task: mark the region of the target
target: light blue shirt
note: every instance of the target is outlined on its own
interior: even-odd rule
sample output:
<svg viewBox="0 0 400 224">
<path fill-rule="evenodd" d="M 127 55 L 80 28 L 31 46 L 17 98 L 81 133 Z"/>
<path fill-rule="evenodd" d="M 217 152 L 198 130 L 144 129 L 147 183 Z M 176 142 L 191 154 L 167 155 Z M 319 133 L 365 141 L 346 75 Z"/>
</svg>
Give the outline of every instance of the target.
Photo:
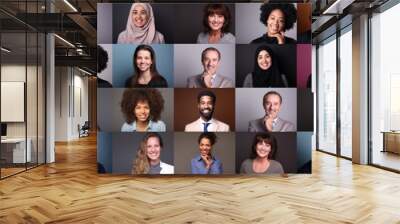
<svg viewBox="0 0 400 224">
<path fill-rule="evenodd" d="M 160 120 L 155 122 L 150 120 L 148 125 L 146 129 L 147 132 L 164 132 L 166 131 L 166 127 L 164 122 Z M 121 132 L 137 132 L 136 121 L 135 121 L 130 124 L 124 123 L 121 128 Z"/>
<path fill-rule="evenodd" d="M 208 170 L 205 165 L 200 155 L 199 155 L 197 156 L 191 160 L 191 170 L 192 174 L 222 174 L 223 170 L 221 161 L 213 157 L 213 162 Z"/>
</svg>

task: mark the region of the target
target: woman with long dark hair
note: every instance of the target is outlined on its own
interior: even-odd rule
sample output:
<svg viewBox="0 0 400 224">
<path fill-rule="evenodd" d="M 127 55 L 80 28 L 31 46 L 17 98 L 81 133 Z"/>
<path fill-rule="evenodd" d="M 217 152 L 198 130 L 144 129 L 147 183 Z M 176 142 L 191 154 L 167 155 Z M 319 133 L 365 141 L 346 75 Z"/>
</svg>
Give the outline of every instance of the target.
<svg viewBox="0 0 400 224">
<path fill-rule="evenodd" d="M 266 45 L 261 45 L 256 49 L 255 56 L 254 67 L 253 71 L 246 76 L 242 87 L 288 87 L 288 83 L 285 75 L 280 73 L 277 61 L 277 59 L 272 49 Z"/>
<path fill-rule="evenodd" d="M 139 45 L 136 49 L 133 56 L 133 62 L 135 74 L 126 80 L 125 86 L 126 88 L 135 87 L 168 87 L 167 81 L 161 76 L 157 70 L 156 65 L 156 58 L 155 53 L 152 47 L 148 45 Z"/>
</svg>

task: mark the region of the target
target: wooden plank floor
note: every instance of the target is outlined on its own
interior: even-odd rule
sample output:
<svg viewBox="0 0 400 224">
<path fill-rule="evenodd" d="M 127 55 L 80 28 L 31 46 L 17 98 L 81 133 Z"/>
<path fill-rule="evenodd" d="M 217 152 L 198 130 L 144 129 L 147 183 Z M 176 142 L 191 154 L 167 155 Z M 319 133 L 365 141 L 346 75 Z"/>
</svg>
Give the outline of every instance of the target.
<svg viewBox="0 0 400 224">
<path fill-rule="evenodd" d="M 94 137 L 66 144 L 56 144 L 56 163 L 40 167 L 0 181 L 0 223 L 172 223 L 380 223 L 400 223 L 400 175 L 368 166 L 353 165 L 351 162 L 318 152 L 313 152 L 313 175 L 291 175 L 287 177 L 274 176 L 264 177 L 226 177 L 208 178 L 200 177 L 134 178 L 130 176 L 120 176 L 100 175 L 96 174 L 96 145 Z"/>
</svg>

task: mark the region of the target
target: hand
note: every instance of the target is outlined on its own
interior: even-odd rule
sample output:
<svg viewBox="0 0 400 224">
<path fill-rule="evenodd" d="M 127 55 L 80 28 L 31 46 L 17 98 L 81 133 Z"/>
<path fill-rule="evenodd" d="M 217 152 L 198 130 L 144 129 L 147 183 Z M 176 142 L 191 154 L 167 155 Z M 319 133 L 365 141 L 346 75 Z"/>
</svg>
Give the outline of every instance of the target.
<svg viewBox="0 0 400 224">
<path fill-rule="evenodd" d="M 285 38 L 284 33 L 282 30 L 281 32 L 274 34 L 270 35 L 273 37 L 277 38 L 278 42 L 278 44 L 284 44 L 285 42 Z"/>
<path fill-rule="evenodd" d="M 273 127 L 272 126 L 273 122 L 273 118 L 270 116 L 266 115 L 264 118 L 264 123 L 265 127 L 268 132 L 272 132 Z"/>
<path fill-rule="evenodd" d="M 206 165 L 206 167 L 208 170 L 211 166 L 213 162 L 213 161 L 210 155 L 201 155 L 202 160 L 203 160 Z"/>
<path fill-rule="evenodd" d="M 212 74 L 209 74 L 205 72 L 203 74 L 203 81 L 205 85 L 207 88 L 211 88 L 212 86 L 211 80 L 212 78 Z"/>
</svg>

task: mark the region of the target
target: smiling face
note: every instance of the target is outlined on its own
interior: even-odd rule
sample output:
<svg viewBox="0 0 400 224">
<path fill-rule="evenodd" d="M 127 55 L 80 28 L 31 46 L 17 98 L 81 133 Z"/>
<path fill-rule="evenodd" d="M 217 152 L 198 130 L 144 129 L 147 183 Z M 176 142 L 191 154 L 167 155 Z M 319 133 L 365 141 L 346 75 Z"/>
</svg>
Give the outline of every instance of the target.
<svg viewBox="0 0 400 224">
<path fill-rule="evenodd" d="M 210 139 L 206 138 L 202 138 L 200 141 L 199 146 L 199 151 L 201 156 L 211 155 L 209 154 L 211 154 L 212 146 Z"/>
<path fill-rule="evenodd" d="M 268 158 L 268 154 L 269 155 L 271 151 L 271 147 L 272 148 L 270 144 L 264 141 L 259 141 L 256 146 L 256 152 L 258 157 L 261 158 Z"/>
<path fill-rule="evenodd" d="M 269 15 L 267 19 L 267 25 L 268 33 L 271 34 L 276 34 L 281 32 L 284 30 L 285 22 L 285 17 L 283 12 L 279 9 L 274 9 Z"/>
<path fill-rule="evenodd" d="M 202 96 L 198 104 L 198 109 L 201 116 L 204 120 L 210 120 L 213 114 L 214 110 L 214 106 L 212 97 L 208 96 Z"/>
<path fill-rule="evenodd" d="M 225 22 L 225 17 L 222 15 L 214 13 L 215 14 L 210 14 L 208 17 L 208 23 L 210 30 L 215 31 L 221 31 L 222 28 Z"/>
<path fill-rule="evenodd" d="M 149 160 L 156 161 L 160 159 L 160 154 L 161 148 L 159 139 L 156 137 L 149 137 L 146 144 L 146 153 Z"/>
<path fill-rule="evenodd" d="M 143 72 L 149 71 L 153 62 L 152 60 L 151 53 L 150 51 L 146 50 L 139 50 L 136 57 L 135 62 L 136 65 L 138 69 L 138 71 Z"/>
<path fill-rule="evenodd" d="M 136 105 L 134 109 L 135 116 L 137 121 L 142 122 L 147 122 L 150 114 L 150 107 L 147 101 L 139 101 Z"/>
<path fill-rule="evenodd" d="M 265 101 L 264 108 L 267 116 L 268 116 L 274 119 L 278 117 L 278 113 L 279 113 L 281 107 L 281 103 L 280 98 L 278 95 L 274 94 L 269 94 L 266 99 Z"/>
<path fill-rule="evenodd" d="M 209 74 L 214 74 L 216 73 L 219 66 L 219 61 L 220 63 L 218 51 L 213 50 L 207 50 L 207 52 L 205 52 L 202 62 L 204 70 L 204 72 L 208 73 Z"/>
<path fill-rule="evenodd" d="M 131 12 L 132 16 L 132 22 L 135 27 L 142 28 L 147 22 L 149 16 L 148 16 L 147 12 L 144 7 L 143 5 L 139 4 L 137 5 L 135 5 L 135 6 Z"/>
<path fill-rule="evenodd" d="M 265 50 L 261 50 L 263 51 L 260 51 L 257 57 L 258 66 L 263 70 L 265 70 L 269 69 L 272 64 L 272 60 L 270 54 Z"/>
</svg>

